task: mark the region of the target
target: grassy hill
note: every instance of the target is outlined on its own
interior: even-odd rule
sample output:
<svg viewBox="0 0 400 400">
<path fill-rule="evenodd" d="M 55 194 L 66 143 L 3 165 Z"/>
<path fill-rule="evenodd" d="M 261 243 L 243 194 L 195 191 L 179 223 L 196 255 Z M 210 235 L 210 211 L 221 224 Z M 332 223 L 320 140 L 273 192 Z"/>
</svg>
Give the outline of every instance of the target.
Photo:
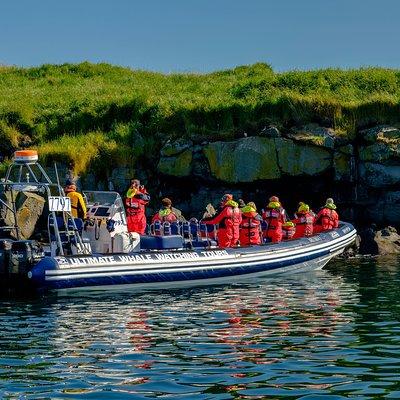
<svg viewBox="0 0 400 400">
<path fill-rule="evenodd" d="M 134 70 L 103 64 L 80 64 L 46 65 L 35 68 L 0 67 L 0 153 L 7 158 L 16 147 L 37 147 L 45 158 L 72 162 L 77 173 L 81 173 L 94 161 L 99 159 L 114 163 L 130 163 L 135 159 L 146 158 L 149 154 L 157 153 L 160 143 L 168 138 L 190 137 L 200 141 L 209 138 L 229 138 L 240 132 L 259 132 L 266 124 L 273 123 L 283 129 L 311 122 L 315 122 L 334 127 L 345 135 L 354 135 L 357 128 L 380 123 L 396 123 L 400 121 L 400 70 L 373 68 L 350 70 L 333 69 L 276 73 L 267 65 L 262 63 L 206 74 L 164 74 Z"/>
</svg>

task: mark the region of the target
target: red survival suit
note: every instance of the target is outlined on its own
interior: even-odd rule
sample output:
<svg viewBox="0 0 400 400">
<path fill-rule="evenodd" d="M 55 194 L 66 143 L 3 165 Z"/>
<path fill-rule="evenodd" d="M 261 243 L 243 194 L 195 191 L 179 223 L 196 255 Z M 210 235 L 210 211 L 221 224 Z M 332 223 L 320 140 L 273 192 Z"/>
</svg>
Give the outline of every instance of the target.
<svg viewBox="0 0 400 400">
<path fill-rule="evenodd" d="M 154 223 L 156 221 L 173 223 L 178 221 L 178 219 L 175 213 L 169 208 L 163 208 L 159 210 L 159 212 L 154 215 L 152 219 L 152 223 Z"/>
<path fill-rule="evenodd" d="M 226 247 L 233 247 L 237 245 L 239 241 L 239 226 L 242 220 L 241 212 L 237 205 L 237 203 L 232 200 L 232 196 L 225 201 L 225 202 L 221 204 L 221 210 L 213 217 L 202 220 L 207 224 L 219 224 L 218 233 L 217 231 L 218 243 L 219 247 L 225 248 Z"/>
<path fill-rule="evenodd" d="M 281 242 L 283 234 L 282 229 L 282 225 L 286 220 L 286 214 L 284 209 L 280 205 L 277 201 L 276 204 L 271 204 L 271 201 L 263 214 L 263 219 L 267 222 L 268 226 L 266 231 L 264 231 L 264 237 L 269 239 L 273 242 Z"/>
<path fill-rule="evenodd" d="M 282 239 L 285 240 L 293 239 L 296 231 L 296 228 L 293 222 L 289 221 L 283 224 L 282 225 Z"/>
<path fill-rule="evenodd" d="M 314 233 L 317 233 L 333 229 L 338 227 L 339 219 L 337 212 L 333 209 L 327 207 L 323 207 L 318 213 L 315 219 L 314 226 Z"/>
<path fill-rule="evenodd" d="M 296 226 L 296 230 L 293 239 L 311 236 L 313 233 L 314 214 L 308 211 L 309 212 L 302 212 L 298 211 L 296 215 L 298 217 L 292 220 L 292 221 Z"/>
<path fill-rule="evenodd" d="M 125 201 L 126 210 L 127 218 L 127 228 L 129 232 L 136 232 L 140 234 L 144 234 L 146 229 L 146 224 L 145 207 L 148 203 L 150 201 L 150 197 L 147 192 L 145 188 L 140 188 L 136 189 L 129 189 Z"/>
<path fill-rule="evenodd" d="M 260 226 L 261 224 L 262 218 L 253 208 L 246 206 L 241 209 L 242 213 L 242 221 L 240 225 L 239 237 L 241 246 L 256 245 L 261 244 Z"/>
</svg>

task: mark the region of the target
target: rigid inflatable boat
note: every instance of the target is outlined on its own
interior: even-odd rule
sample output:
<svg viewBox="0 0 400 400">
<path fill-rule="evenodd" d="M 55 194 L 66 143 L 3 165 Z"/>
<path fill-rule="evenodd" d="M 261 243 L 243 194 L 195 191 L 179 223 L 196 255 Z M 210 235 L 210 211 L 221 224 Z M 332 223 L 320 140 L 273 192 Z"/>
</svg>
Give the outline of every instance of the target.
<svg viewBox="0 0 400 400">
<path fill-rule="evenodd" d="M 141 236 L 127 232 L 126 217 L 121 197 L 115 192 L 84 192 L 88 210 L 85 222 L 71 215 L 71 204 L 59 182 L 53 183 L 39 163 L 37 153 L 33 151 L 18 151 L 1 185 L 1 204 L 0 277 L 1 286 L 21 286 L 42 290 L 54 290 L 77 288 L 102 288 L 129 285 L 140 289 L 145 288 L 209 284 L 231 282 L 235 279 L 285 273 L 302 272 L 320 269 L 335 256 L 341 254 L 355 239 L 356 231 L 350 223 L 341 222 L 337 229 L 304 238 L 254 246 L 223 249 L 219 247 L 205 225 L 195 221 L 173 225 L 167 224 L 149 227 L 149 235 Z M 23 229 L 18 225 L 21 221 L 21 209 L 17 207 L 21 197 L 25 199 L 31 197 L 43 204 L 33 238 L 22 237 Z"/>
</svg>

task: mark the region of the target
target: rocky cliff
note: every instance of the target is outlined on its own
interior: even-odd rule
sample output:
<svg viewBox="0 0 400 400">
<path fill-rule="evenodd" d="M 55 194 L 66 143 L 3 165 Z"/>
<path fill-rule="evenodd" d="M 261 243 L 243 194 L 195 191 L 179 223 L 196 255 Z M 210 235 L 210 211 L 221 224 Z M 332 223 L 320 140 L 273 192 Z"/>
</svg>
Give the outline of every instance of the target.
<svg viewBox="0 0 400 400">
<path fill-rule="evenodd" d="M 257 134 L 249 135 L 244 133 L 239 137 L 225 141 L 219 140 L 174 139 L 160 140 L 159 149 L 148 155 L 148 161 L 143 168 L 139 163 L 133 167 L 120 167 L 111 169 L 106 180 L 96 178 L 93 173 L 82 176 L 82 186 L 100 189 L 110 186 L 123 193 L 131 176 L 139 176 L 153 193 L 152 209 L 157 207 L 157 197 L 170 196 L 174 201 L 175 205 L 189 215 L 200 215 L 208 202 L 216 202 L 224 192 L 230 192 L 246 201 L 255 200 L 260 209 L 264 207 L 270 194 L 278 194 L 286 207 L 292 212 L 299 200 L 309 202 L 316 210 L 327 197 L 334 197 L 338 203 L 342 218 L 356 222 L 360 226 L 370 223 L 400 225 L 400 130 L 392 126 L 378 126 L 360 130 L 351 136 L 314 123 L 281 131 L 276 126 L 267 126 Z"/>
<path fill-rule="evenodd" d="M 226 191 L 255 202 L 262 209 L 271 193 L 279 195 L 288 210 L 293 211 L 298 201 L 303 199 L 317 209 L 328 195 L 334 197 L 338 204 L 343 218 L 362 224 L 371 221 L 399 226 L 400 182 L 399 154 L 400 70 L 380 68 L 339 69 L 275 72 L 268 64 L 260 63 L 207 74 L 162 74 L 149 71 L 141 71 L 104 64 L 80 63 L 23 68 L 0 66 L 0 169 L 4 171 L 14 150 L 22 148 L 37 148 L 43 162 L 50 166 L 56 161 L 80 176 L 83 189 L 107 189 L 113 187 L 123 193 L 131 176 L 139 176 L 153 194 L 152 208 L 157 209 L 160 196 L 170 196 L 186 214 L 200 215 L 206 203 L 216 201 Z"/>
</svg>

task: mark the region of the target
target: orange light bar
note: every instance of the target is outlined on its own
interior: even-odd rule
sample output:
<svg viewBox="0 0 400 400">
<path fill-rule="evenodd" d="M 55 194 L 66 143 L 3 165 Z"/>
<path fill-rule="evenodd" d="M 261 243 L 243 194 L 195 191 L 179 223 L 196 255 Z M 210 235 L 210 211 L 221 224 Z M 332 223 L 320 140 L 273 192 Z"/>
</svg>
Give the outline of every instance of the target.
<svg viewBox="0 0 400 400">
<path fill-rule="evenodd" d="M 28 163 L 30 162 L 34 162 L 38 160 L 38 154 L 36 150 L 19 150 L 14 152 L 14 161 L 17 162 L 24 162 Z"/>
</svg>

